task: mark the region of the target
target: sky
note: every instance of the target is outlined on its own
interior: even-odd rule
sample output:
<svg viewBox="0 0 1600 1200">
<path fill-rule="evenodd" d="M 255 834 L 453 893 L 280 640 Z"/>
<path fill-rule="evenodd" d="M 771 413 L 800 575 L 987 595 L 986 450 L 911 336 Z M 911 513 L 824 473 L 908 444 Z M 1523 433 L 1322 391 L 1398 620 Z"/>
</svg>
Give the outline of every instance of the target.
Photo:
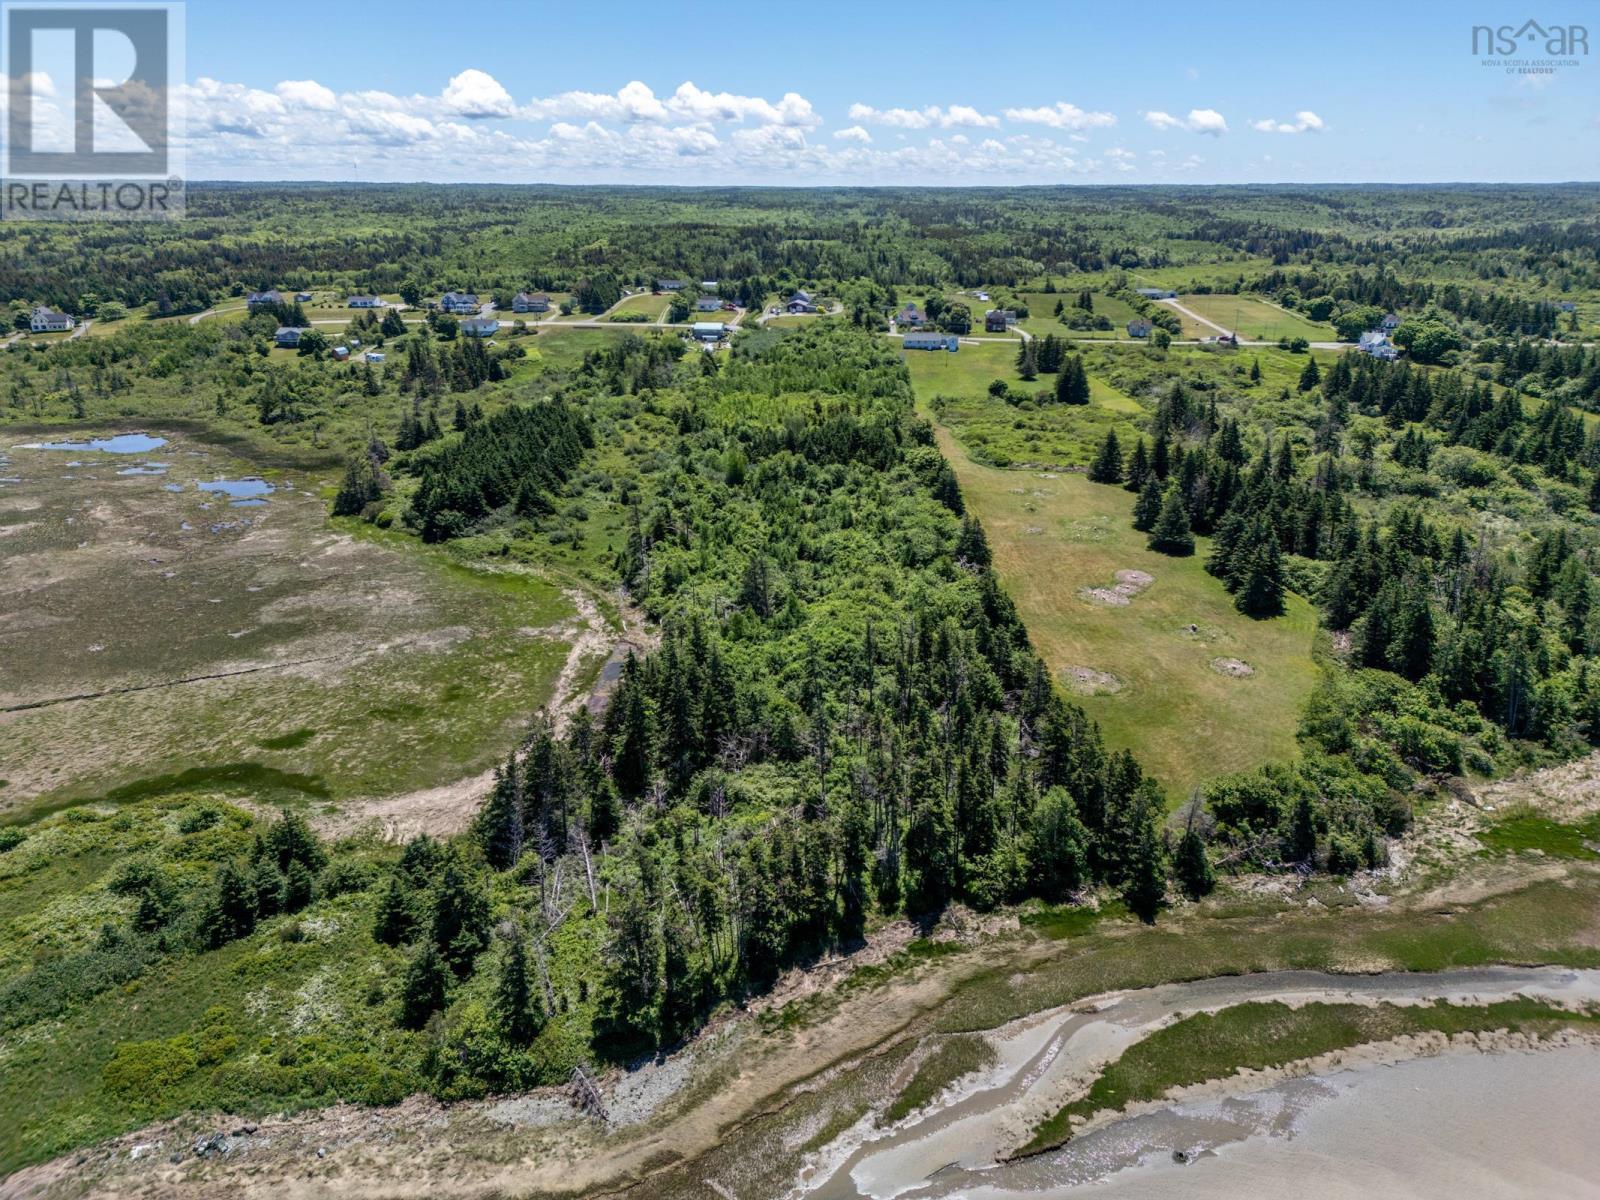
<svg viewBox="0 0 1600 1200">
<path fill-rule="evenodd" d="M 1600 5 L 1566 0 L 1203 6 L 1052 3 L 866 5 L 818 0 L 726 4 L 481 0 L 476 3 L 192 0 L 186 4 L 186 174 L 193 179 L 323 179 L 581 183 L 969 185 L 1155 183 L 1538 181 L 1595 180 L 1600 159 L 1600 58 L 1582 46 L 1551 73 L 1521 74 L 1473 49 L 1473 26 L 1593 24 L 1589 42 L 1600 42 Z"/>
</svg>

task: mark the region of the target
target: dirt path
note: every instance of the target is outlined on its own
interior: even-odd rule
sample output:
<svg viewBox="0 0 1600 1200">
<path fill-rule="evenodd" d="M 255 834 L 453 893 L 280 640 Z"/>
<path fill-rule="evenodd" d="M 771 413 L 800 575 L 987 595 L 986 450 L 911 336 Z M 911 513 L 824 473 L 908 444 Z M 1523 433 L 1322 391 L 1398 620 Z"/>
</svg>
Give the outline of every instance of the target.
<svg viewBox="0 0 1600 1200">
<path fill-rule="evenodd" d="M 644 651 L 653 641 L 642 614 L 619 594 L 616 598 L 623 625 L 619 634 L 605 618 L 591 593 L 575 586 L 562 591 L 576 610 L 576 618 L 546 631 L 551 638 L 570 639 L 570 646 L 545 709 L 551 714 L 557 734 L 563 733 L 574 714 L 585 704 L 601 709 L 614 681 L 607 669 L 630 651 Z M 404 841 L 423 833 L 440 838 L 464 831 L 493 783 L 495 767 L 449 783 L 390 796 L 357 799 L 341 803 L 337 811 L 311 818 L 315 828 L 328 837 L 350 836 L 376 822 L 385 841 Z M 601 655 L 607 657 L 593 686 L 586 689 L 579 684 Z"/>
</svg>

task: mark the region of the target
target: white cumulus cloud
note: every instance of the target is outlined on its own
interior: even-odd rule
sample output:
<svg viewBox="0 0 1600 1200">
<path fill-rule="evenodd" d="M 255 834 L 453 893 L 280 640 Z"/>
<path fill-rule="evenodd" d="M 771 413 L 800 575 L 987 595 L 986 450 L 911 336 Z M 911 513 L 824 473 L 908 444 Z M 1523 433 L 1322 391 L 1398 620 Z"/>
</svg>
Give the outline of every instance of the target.
<svg viewBox="0 0 1600 1200">
<path fill-rule="evenodd" d="M 659 98 L 648 85 L 635 79 L 614 93 L 570 91 L 546 98 L 535 98 L 521 112 L 532 120 L 587 120 L 631 123 L 681 121 L 700 124 L 733 123 L 769 124 L 808 129 L 822 123 L 808 99 L 794 92 L 785 93 L 777 102 L 762 97 L 707 91 L 686 80 L 669 97 Z"/>
<path fill-rule="evenodd" d="M 279 83 L 274 90 L 277 96 L 288 105 L 320 111 L 334 111 L 337 107 L 337 97 L 331 89 L 313 80 L 287 80 Z"/>
<path fill-rule="evenodd" d="M 442 95 L 443 104 L 457 115 L 471 119 L 510 117 L 515 113 L 515 105 L 509 93 L 491 74 L 470 67 L 451 78 Z"/>
<path fill-rule="evenodd" d="M 1250 121 L 1251 127 L 1259 132 L 1270 133 L 1297 134 L 1307 132 L 1321 132 L 1325 127 L 1325 122 L 1314 112 L 1307 110 L 1300 110 L 1294 116 L 1293 121 L 1280 121 L 1270 118 Z"/>
<path fill-rule="evenodd" d="M 1109 127 L 1116 124 L 1116 116 L 1109 112 L 1084 110 L 1073 104 L 1059 100 L 1054 106 L 1005 109 L 1005 116 L 1009 120 L 1021 123 L 1038 124 L 1061 130 L 1080 131 L 1088 129 Z"/>
<path fill-rule="evenodd" d="M 967 105 L 953 105 L 946 107 L 932 105 L 919 109 L 899 107 L 880 109 L 858 102 L 851 106 L 848 115 L 852 121 L 906 129 L 953 128 L 999 128 L 999 117 L 984 114 L 974 107 Z"/>
<path fill-rule="evenodd" d="M 1160 130 L 1181 129 L 1194 133 L 1218 137 L 1229 130 L 1223 115 L 1213 109 L 1192 109 L 1184 119 L 1160 110 L 1148 111 L 1143 114 L 1145 121 L 1153 127 Z"/>
<path fill-rule="evenodd" d="M 838 140 L 851 141 L 867 144 L 872 142 L 871 134 L 863 127 L 859 125 L 854 125 L 834 132 L 833 137 Z"/>
</svg>

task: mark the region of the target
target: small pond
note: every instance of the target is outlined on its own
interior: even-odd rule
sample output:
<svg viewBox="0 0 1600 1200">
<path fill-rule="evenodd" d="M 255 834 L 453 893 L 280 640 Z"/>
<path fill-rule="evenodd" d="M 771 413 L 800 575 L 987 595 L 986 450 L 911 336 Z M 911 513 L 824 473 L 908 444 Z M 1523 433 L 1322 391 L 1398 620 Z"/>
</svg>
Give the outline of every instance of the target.
<svg viewBox="0 0 1600 1200">
<path fill-rule="evenodd" d="M 33 443 L 22 447 L 27 449 L 69 451 L 100 451 L 119 454 L 139 454 L 148 453 L 167 444 L 167 439 L 143 433 L 126 433 L 104 438 L 70 441 Z"/>
<path fill-rule="evenodd" d="M 195 485 L 197 489 L 204 492 L 221 493 L 235 500 L 255 498 L 270 494 L 275 490 L 272 484 L 259 477 L 249 476 L 238 479 L 216 479 L 209 481 L 197 481 Z"/>
</svg>

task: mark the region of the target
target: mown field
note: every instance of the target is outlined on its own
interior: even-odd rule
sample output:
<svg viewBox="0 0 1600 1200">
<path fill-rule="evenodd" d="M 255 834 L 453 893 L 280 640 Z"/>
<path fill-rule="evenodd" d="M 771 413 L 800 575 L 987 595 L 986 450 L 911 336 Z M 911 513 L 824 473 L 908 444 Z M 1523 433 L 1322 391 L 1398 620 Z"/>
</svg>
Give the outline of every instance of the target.
<svg viewBox="0 0 1600 1200">
<path fill-rule="evenodd" d="M 940 437 L 970 507 L 984 522 L 999 573 L 1049 666 L 1102 727 L 1111 745 L 1131 748 L 1176 803 L 1205 778 L 1295 756 L 1298 714 L 1317 677 L 1311 653 L 1316 624 L 1314 608 L 1301 597 L 1291 597 L 1286 617 L 1258 622 L 1235 612 L 1231 596 L 1204 569 L 1205 539 L 1194 557 L 1176 559 L 1150 550 L 1129 521 L 1134 497 L 1120 488 L 1090 483 L 1083 475 L 999 470 L 974 463 L 946 430 Z M 1155 581 L 1123 606 L 1098 603 L 1079 594 L 1082 588 L 1111 588 L 1120 570 L 1144 571 Z M 1243 678 L 1224 673 L 1214 662 L 1220 659 L 1242 660 L 1255 672 Z M 1110 681 L 1079 683 L 1073 678 L 1074 667 L 1109 675 Z"/>
<path fill-rule="evenodd" d="M 1333 341 L 1335 336 L 1332 326 L 1325 323 L 1318 323 L 1257 298 L 1224 294 L 1180 295 L 1179 302 L 1196 313 L 1249 341 L 1275 341 L 1281 338 L 1304 338 L 1308 341 Z M 1202 336 L 1215 335 L 1215 330 L 1207 329 Z"/>
<path fill-rule="evenodd" d="M 1296 405 L 1268 398 L 1292 384 L 1306 357 L 1274 351 L 1225 355 L 1176 348 L 1166 358 L 1128 347 L 1100 346 L 1088 354 L 1093 402 L 1080 408 L 1049 403 L 1014 406 L 987 394 L 992 378 L 1024 390 L 1050 389 L 1052 375 L 1027 385 L 1015 374 L 1012 348 L 984 343 L 957 352 L 906 355 L 921 407 L 940 424 L 941 445 L 954 467 L 969 506 L 984 522 L 1000 574 L 1042 653 L 1060 681 L 1101 724 L 1111 744 L 1132 748 L 1176 803 L 1205 778 L 1295 756 L 1298 714 L 1317 677 L 1312 652 L 1316 614 L 1306 599 L 1291 596 L 1288 615 L 1266 622 L 1238 614 L 1222 584 L 1204 571 L 1205 538 L 1192 558 L 1173 558 L 1147 549 L 1145 536 L 1131 527 L 1132 494 L 1053 467 L 1086 466 L 1108 428 L 1115 428 L 1126 452 L 1133 445 L 1146 412 L 1179 371 L 1201 373 L 1249 395 L 1261 419 L 1284 420 Z M 1080 594 L 1083 589 L 1115 588 L 1117 571 L 1145 571 L 1155 582 L 1122 605 L 1101 604 Z M 1248 382 L 1252 363 L 1260 364 L 1261 383 Z M 1229 674 L 1240 669 L 1224 659 L 1244 663 L 1253 674 Z M 1033 463 L 1033 469 L 995 469 Z"/>
<path fill-rule="evenodd" d="M 1021 299 L 1029 307 L 1030 317 L 1021 322 L 1023 328 L 1036 336 L 1051 334 L 1076 338 L 1114 340 L 1127 338 L 1126 324 L 1138 314 L 1123 300 L 1099 292 L 1092 293 L 1093 315 L 1106 317 L 1113 327 L 1109 330 L 1070 330 L 1055 314 L 1055 305 L 1059 302 L 1065 306 L 1063 315 L 1071 314 L 1078 291 L 1061 290 L 1056 293 L 1034 292 L 1021 293 Z"/>
</svg>

